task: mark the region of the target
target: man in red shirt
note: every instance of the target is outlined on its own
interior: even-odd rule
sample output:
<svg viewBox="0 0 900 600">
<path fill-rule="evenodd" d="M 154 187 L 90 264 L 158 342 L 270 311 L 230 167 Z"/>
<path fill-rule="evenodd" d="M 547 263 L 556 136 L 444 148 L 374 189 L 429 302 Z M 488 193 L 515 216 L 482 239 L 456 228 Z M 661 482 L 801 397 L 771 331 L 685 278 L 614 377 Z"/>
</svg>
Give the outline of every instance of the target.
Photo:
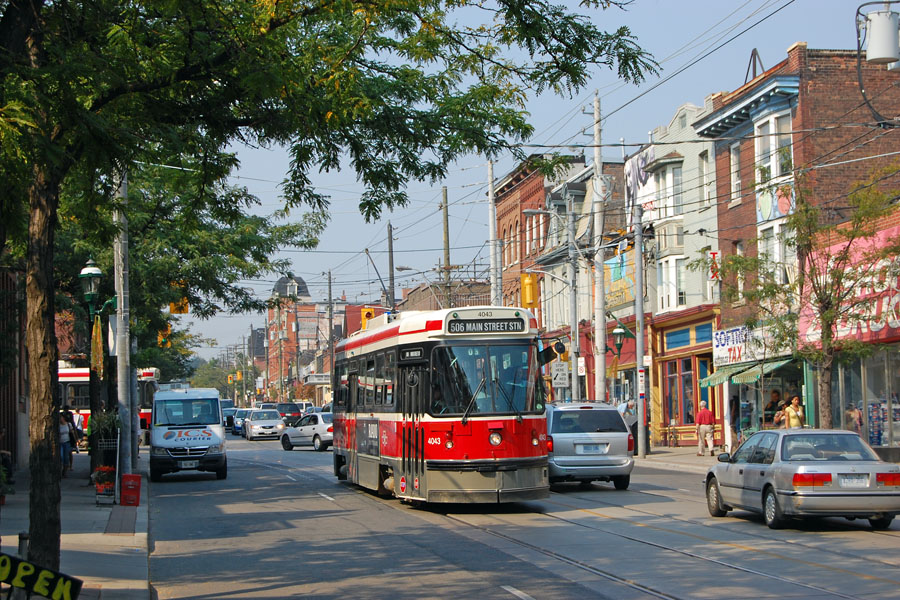
<svg viewBox="0 0 900 600">
<path fill-rule="evenodd" d="M 714 415 L 707 407 L 707 401 L 701 401 L 699 410 L 696 416 L 695 422 L 697 427 L 698 451 L 698 456 L 704 456 L 704 439 L 709 448 L 710 456 L 714 456 L 714 443 L 713 439 L 714 425 Z"/>
</svg>

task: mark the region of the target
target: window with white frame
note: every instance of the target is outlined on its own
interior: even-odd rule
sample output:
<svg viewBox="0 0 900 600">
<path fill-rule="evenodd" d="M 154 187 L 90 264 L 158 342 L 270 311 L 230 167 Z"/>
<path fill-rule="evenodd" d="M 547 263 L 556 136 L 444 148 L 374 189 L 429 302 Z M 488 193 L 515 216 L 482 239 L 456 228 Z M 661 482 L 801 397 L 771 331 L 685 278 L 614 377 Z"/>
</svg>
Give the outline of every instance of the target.
<svg viewBox="0 0 900 600">
<path fill-rule="evenodd" d="M 672 168 L 672 181 L 673 215 L 679 215 L 683 214 L 683 187 L 682 166 Z"/>
<path fill-rule="evenodd" d="M 742 293 L 744 289 L 744 277 L 738 272 L 737 279 L 737 290 L 740 296 L 737 298 L 737 302 L 741 302 L 743 299 Z M 734 254 L 738 257 L 743 257 L 745 254 L 745 249 L 743 241 L 738 241 L 734 243 Z"/>
<path fill-rule="evenodd" d="M 676 302 L 677 306 L 682 306 L 686 305 L 685 268 L 686 261 L 683 257 L 675 260 L 675 266 Z"/>
<path fill-rule="evenodd" d="M 740 146 L 738 142 L 730 147 L 730 164 L 731 186 L 731 201 L 736 201 L 740 199 L 741 193 L 740 162 Z"/>
<path fill-rule="evenodd" d="M 709 155 L 707 151 L 704 151 L 699 154 L 698 163 L 699 174 L 698 181 L 701 198 L 701 205 L 704 207 L 709 206 L 711 202 L 711 190 L 709 178 Z"/>
<path fill-rule="evenodd" d="M 765 183 L 772 179 L 786 176 L 792 173 L 791 117 L 789 112 L 779 114 L 774 114 L 756 122 L 756 160 L 759 182 Z"/>
<path fill-rule="evenodd" d="M 655 195 L 655 206 L 659 216 L 661 217 L 665 217 L 665 178 L 664 173 L 658 172 L 654 173 Z"/>
<path fill-rule="evenodd" d="M 796 258 L 796 253 L 783 220 L 774 222 L 767 222 L 765 227 L 758 231 L 758 251 L 760 262 L 760 270 L 771 276 L 774 282 L 780 284 L 786 284 L 790 282 L 789 274 L 793 269 Z"/>
<path fill-rule="evenodd" d="M 657 275 L 657 290 L 659 311 L 663 312 L 686 305 L 686 285 L 685 281 L 686 265 L 686 258 L 673 256 L 664 258 L 658 262 Z"/>
</svg>

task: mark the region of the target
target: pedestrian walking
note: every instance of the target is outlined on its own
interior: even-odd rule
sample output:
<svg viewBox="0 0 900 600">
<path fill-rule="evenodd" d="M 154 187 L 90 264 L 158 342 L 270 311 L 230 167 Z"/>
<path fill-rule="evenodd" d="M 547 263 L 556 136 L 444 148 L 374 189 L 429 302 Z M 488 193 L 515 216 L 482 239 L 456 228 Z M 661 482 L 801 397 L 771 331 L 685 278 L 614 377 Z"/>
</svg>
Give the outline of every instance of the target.
<svg viewBox="0 0 900 600">
<path fill-rule="evenodd" d="M 802 406 L 800 404 L 800 397 L 796 395 L 791 398 L 791 404 L 785 408 L 784 428 L 789 429 L 799 429 L 804 427 L 805 423 L 805 418 Z"/>
<path fill-rule="evenodd" d="M 704 456 L 704 441 L 709 449 L 710 456 L 714 456 L 714 441 L 713 437 L 714 427 L 714 415 L 707 407 L 707 401 L 701 401 L 699 410 L 695 419 L 698 442 L 698 456 Z"/>
<path fill-rule="evenodd" d="M 67 471 L 71 469 L 72 456 L 71 445 L 71 426 L 64 412 L 59 412 L 59 423 L 58 427 L 59 433 L 60 458 L 62 467 L 61 476 L 66 477 Z"/>
</svg>

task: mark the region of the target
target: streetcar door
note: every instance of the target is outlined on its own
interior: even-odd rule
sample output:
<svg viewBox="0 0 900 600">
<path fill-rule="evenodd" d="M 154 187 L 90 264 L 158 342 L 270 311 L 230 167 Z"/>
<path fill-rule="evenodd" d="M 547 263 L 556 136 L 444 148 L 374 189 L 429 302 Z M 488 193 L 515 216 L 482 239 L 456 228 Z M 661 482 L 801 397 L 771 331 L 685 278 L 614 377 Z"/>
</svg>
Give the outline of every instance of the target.
<svg viewBox="0 0 900 600">
<path fill-rule="evenodd" d="M 424 431 L 421 425 L 421 420 L 425 407 L 427 383 L 426 378 L 427 370 L 421 365 L 401 366 L 398 370 L 397 400 L 402 417 L 400 436 L 401 458 L 399 476 L 395 477 L 394 485 L 397 495 L 408 497 L 420 495 L 420 489 L 416 489 L 416 482 L 424 482 Z"/>
</svg>

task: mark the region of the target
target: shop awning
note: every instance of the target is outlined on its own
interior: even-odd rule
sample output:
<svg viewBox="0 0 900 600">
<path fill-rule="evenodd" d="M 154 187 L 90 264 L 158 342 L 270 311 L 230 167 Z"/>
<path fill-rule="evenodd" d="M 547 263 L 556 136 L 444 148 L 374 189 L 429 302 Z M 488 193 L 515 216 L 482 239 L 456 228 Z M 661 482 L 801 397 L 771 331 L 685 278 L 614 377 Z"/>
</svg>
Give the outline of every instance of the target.
<svg viewBox="0 0 900 600">
<path fill-rule="evenodd" d="M 746 365 L 728 365 L 720 368 L 710 375 L 700 380 L 700 387 L 713 387 L 721 384 L 727 381 L 729 377 L 744 370 Z"/>
<path fill-rule="evenodd" d="M 731 380 L 736 384 L 748 384 L 756 382 L 760 377 L 769 373 L 777 369 L 790 362 L 793 359 L 786 359 L 766 362 L 743 371 L 733 376 Z"/>
</svg>

